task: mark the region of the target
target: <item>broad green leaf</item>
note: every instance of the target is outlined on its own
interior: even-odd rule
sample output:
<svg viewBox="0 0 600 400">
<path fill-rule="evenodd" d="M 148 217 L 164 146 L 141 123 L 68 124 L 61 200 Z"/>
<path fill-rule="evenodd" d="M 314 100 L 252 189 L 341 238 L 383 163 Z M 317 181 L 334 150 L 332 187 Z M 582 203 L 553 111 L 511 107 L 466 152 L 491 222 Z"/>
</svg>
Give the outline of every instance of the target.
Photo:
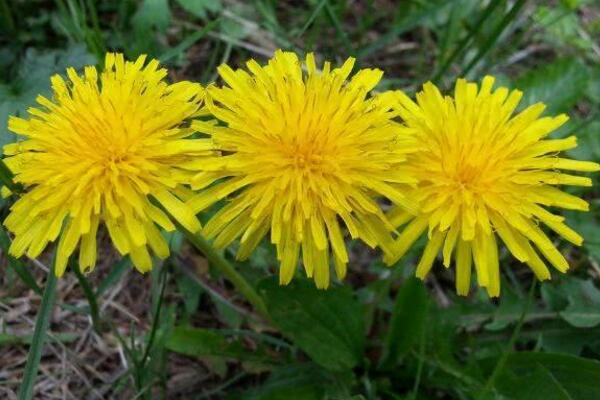
<svg viewBox="0 0 600 400">
<path fill-rule="evenodd" d="M 199 303 L 200 299 L 200 295 L 204 292 L 203 288 L 195 281 L 191 279 L 184 274 L 181 273 L 176 275 L 176 281 L 179 293 L 182 295 L 185 309 L 185 315 L 190 316 L 194 314 L 198 308 Z"/>
<path fill-rule="evenodd" d="M 573 279 L 574 284 L 578 285 L 578 290 L 571 291 L 568 295 L 569 306 L 563 311 L 559 313 L 567 322 L 576 327 L 584 328 L 588 328 L 596 326 L 600 323 L 600 290 L 596 288 L 591 280 L 584 281 L 577 279 Z"/>
<path fill-rule="evenodd" d="M 177 0 L 177 3 L 185 10 L 197 17 L 204 18 L 206 17 L 207 12 L 218 12 L 222 7 L 221 0 Z"/>
<path fill-rule="evenodd" d="M 143 0 L 142 4 L 136 13 L 133 18 L 133 23 L 136 31 L 140 32 L 149 31 L 153 29 L 153 28 L 163 33 L 168 27 L 171 20 L 171 14 L 168 2 L 168 0 Z"/>
<path fill-rule="evenodd" d="M 502 372 L 496 381 L 496 389 L 507 398 L 514 399 L 530 399 L 583 400 L 600 399 L 600 362 L 568 355 L 548 353 L 526 352 L 518 352 L 510 355 Z"/>
<path fill-rule="evenodd" d="M 426 319 L 428 306 L 428 294 L 422 281 L 416 277 L 412 277 L 405 281 L 398 291 L 384 348 L 384 362 L 388 362 L 395 363 L 409 351 L 422 337 Z"/>
<path fill-rule="evenodd" d="M 75 45 L 63 50 L 40 51 L 31 48 L 27 50 L 23 59 L 19 66 L 17 77 L 12 82 L 0 83 L 0 147 L 15 140 L 15 136 L 7 130 L 7 123 L 9 115 L 23 116 L 27 108 L 35 104 L 35 98 L 40 94 L 46 96 L 50 95 L 50 77 L 57 73 L 64 74 L 67 67 L 78 69 L 86 65 L 92 65 L 96 63 L 96 59 L 86 51 L 85 47 L 81 45 Z"/>
<path fill-rule="evenodd" d="M 304 364 L 291 364 L 274 370 L 264 384 L 260 387 L 245 393 L 238 398 L 245 400 L 286 400 L 290 399 L 299 400 L 320 400 L 326 398 L 331 398 L 326 395 L 330 390 L 336 386 L 335 378 L 318 366 L 312 363 Z"/>
<path fill-rule="evenodd" d="M 535 36 L 541 36 L 542 40 L 556 47 L 577 48 L 584 50 L 592 50 L 595 44 L 594 40 L 587 35 L 581 35 L 582 28 L 578 14 L 575 9 L 577 7 L 573 7 L 565 5 L 554 6 L 540 5 L 533 15 L 533 20 L 542 28 L 540 34 Z"/>
<path fill-rule="evenodd" d="M 600 324 L 600 291 L 591 280 L 585 280 L 570 276 L 561 277 L 559 284 L 555 284 L 547 283 L 543 285 L 542 293 L 544 300 L 551 306 L 553 310 L 558 312 L 561 317 L 572 326 L 580 328 L 589 328 L 594 327 Z"/>
<path fill-rule="evenodd" d="M 504 283 L 502 296 L 500 297 L 499 304 L 494 313 L 493 321 L 485 325 L 486 329 L 494 331 L 501 330 L 505 328 L 512 323 L 518 321 L 523 311 L 523 305 L 525 301 L 516 294 L 510 285 Z"/>
<path fill-rule="evenodd" d="M 600 343 L 600 327 L 590 328 L 576 328 L 564 321 L 560 320 L 548 321 L 542 324 L 529 335 L 530 339 L 539 339 L 540 346 L 545 350 L 551 352 L 565 353 L 575 355 L 580 355 L 582 351 L 585 347 L 592 347 Z"/>
<path fill-rule="evenodd" d="M 571 400 L 571 398 L 559 382 L 557 382 L 550 371 L 542 365 L 536 364 L 527 379 L 527 384 L 513 385 L 511 393 L 511 399 L 518 400 L 542 399 L 547 400 Z"/>
<path fill-rule="evenodd" d="M 593 102 L 597 104 L 600 103 L 600 65 L 596 64 L 596 66 L 590 70 L 590 81 L 587 88 L 586 93 L 588 98 Z M 598 133 L 598 129 L 596 132 Z"/>
<path fill-rule="evenodd" d="M 521 102 L 523 106 L 530 105 L 539 102 L 545 103 L 547 107 L 546 111 L 547 115 L 567 112 L 584 96 L 589 76 L 586 66 L 575 59 L 562 59 L 549 64 L 545 64 L 536 69 L 529 71 L 515 80 L 515 87 L 523 92 L 523 98 Z"/>
<path fill-rule="evenodd" d="M 600 225 L 598 205 L 593 201 L 590 205 L 591 210 L 589 213 L 575 212 L 563 212 L 567 217 L 568 224 L 584 238 L 583 247 L 596 262 L 600 262 L 600 240 L 598 240 L 598 227 Z M 594 140 L 586 141 L 584 145 L 580 146 L 588 152 L 596 152 L 600 153 L 600 136 L 596 137 L 592 137 L 591 131 L 589 137 Z M 600 128 L 600 123 L 588 125 L 592 126 Z"/>
<path fill-rule="evenodd" d="M 280 330 L 316 362 L 331 370 L 340 370 L 349 369 L 357 365 L 362 358 L 364 346 L 364 331 L 363 308 L 355 299 L 351 290 L 346 287 L 332 287 L 327 290 L 316 289 L 313 282 L 305 279 L 297 279 L 288 286 L 280 286 L 274 278 L 268 278 L 258 286 L 265 299 L 269 313 Z"/>
<path fill-rule="evenodd" d="M 251 350 L 244 347 L 241 341 L 229 338 L 217 330 L 176 326 L 170 333 L 166 341 L 165 346 L 168 350 L 190 356 L 201 357 L 220 357 L 266 364 L 270 364 L 274 363 L 273 358 L 269 356 L 261 349 L 257 349 Z"/>
</svg>

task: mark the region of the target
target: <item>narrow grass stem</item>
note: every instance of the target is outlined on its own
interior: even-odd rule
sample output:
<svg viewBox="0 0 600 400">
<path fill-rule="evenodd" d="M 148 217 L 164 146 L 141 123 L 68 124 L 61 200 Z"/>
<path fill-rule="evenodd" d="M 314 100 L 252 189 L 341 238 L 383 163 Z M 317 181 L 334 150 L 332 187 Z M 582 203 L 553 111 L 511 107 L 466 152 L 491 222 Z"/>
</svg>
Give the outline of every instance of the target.
<svg viewBox="0 0 600 400">
<path fill-rule="evenodd" d="M 164 298 L 164 293 L 167 285 L 168 271 L 167 266 L 163 265 L 162 268 L 163 268 L 160 272 L 160 287 L 154 313 L 153 314 L 152 325 L 149 338 L 142 357 L 140 364 L 142 369 L 144 368 L 146 363 L 148 359 L 156 336 L 156 332 L 158 328 L 160 320 L 162 306 Z"/>
<path fill-rule="evenodd" d="M 9 189 L 14 192 L 22 192 L 22 185 L 18 184 L 13 181 L 13 174 L 10 170 L 6 165 L 3 160 L 0 159 L 0 183 L 7 187 Z"/>
<path fill-rule="evenodd" d="M 482 389 L 476 397 L 478 399 L 484 399 L 488 392 L 493 388 L 495 381 L 502 371 L 507 361 L 510 354 L 513 350 L 522 328 L 527 314 L 533 300 L 537 281 L 534 280 L 529 291 L 528 297 L 519 320 L 512 334 L 508 344 L 502 354 L 495 367 Z"/>
<path fill-rule="evenodd" d="M 52 268 L 48 275 L 46 285 L 36 320 L 34 331 L 22 382 L 19 389 L 18 396 L 18 400 L 28 400 L 32 399 L 34 386 L 38 371 L 42 353 L 52 312 L 56 297 L 56 291 L 57 279 L 54 270 L 56 262 L 56 254 L 52 263 Z"/>
<path fill-rule="evenodd" d="M 488 39 L 480 49 L 477 54 L 463 70 L 461 75 L 465 77 L 471 70 L 488 52 L 495 44 L 504 30 L 516 17 L 527 1 L 528 0 L 517 0 L 513 5 L 509 11 L 496 27 Z"/>
<path fill-rule="evenodd" d="M 73 270 L 80 284 L 89 305 L 93 328 L 97 333 L 101 333 L 103 331 L 103 327 L 99 312 L 99 308 L 97 299 L 95 294 L 89 282 L 81 270 L 78 262 L 73 262 L 72 264 Z"/>
<path fill-rule="evenodd" d="M 466 36 L 462 39 L 448 58 L 443 63 L 431 79 L 434 83 L 438 83 L 440 78 L 442 77 L 456 58 L 459 55 L 464 51 L 471 42 L 475 35 L 480 31 L 483 26 L 485 21 L 491 16 L 493 12 L 503 1 L 501 0 L 492 0 L 482 13 L 480 17 L 475 24 L 475 25 Z"/>
<path fill-rule="evenodd" d="M 268 320 L 270 319 L 265 305 L 261 297 L 244 277 L 236 271 L 232 264 L 224 258 L 220 252 L 217 252 L 203 236 L 199 234 L 193 234 L 177 223 L 178 229 L 183 232 L 190 243 L 198 250 L 204 254 L 212 266 L 218 269 L 254 307 L 259 314 Z"/>
</svg>

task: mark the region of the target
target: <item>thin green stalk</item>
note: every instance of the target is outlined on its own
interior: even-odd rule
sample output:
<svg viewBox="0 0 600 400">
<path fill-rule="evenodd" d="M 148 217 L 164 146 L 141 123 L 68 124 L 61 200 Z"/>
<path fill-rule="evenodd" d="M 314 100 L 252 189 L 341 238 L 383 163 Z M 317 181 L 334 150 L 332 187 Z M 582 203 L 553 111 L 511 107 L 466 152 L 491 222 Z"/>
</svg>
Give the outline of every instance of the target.
<svg viewBox="0 0 600 400">
<path fill-rule="evenodd" d="M 324 4 L 326 12 L 339 36 L 341 37 L 343 43 L 346 48 L 346 50 L 349 54 L 354 55 L 355 51 L 352 44 L 342 26 L 339 19 L 336 15 L 329 1 L 330 0 L 326 0 Z"/>
<path fill-rule="evenodd" d="M 513 5 L 509 11 L 503 18 L 499 24 L 496 27 L 488 39 L 484 44 L 479 50 L 477 54 L 462 72 L 462 76 L 466 76 L 470 71 L 479 61 L 482 57 L 486 55 L 489 50 L 493 47 L 504 30 L 515 18 L 521 9 L 525 4 L 527 0 L 517 0 Z"/>
<path fill-rule="evenodd" d="M 327 2 L 327 0 L 321 0 L 320 2 L 315 8 L 313 12 L 305 24 L 295 36 L 296 38 L 300 38 L 312 24 L 321 11 L 323 7 Z"/>
<path fill-rule="evenodd" d="M 456 48 L 437 71 L 431 80 L 437 84 L 439 80 L 445 73 L 457 56 L 463 52 L 466 47 L 470 44 L 475 34 L 479 32 L 484 23 L 498 6 L 504 2 L 503 0 L 492 0 L 490 3 L 482 13 L 480 17 L 476 22 L 474 27 L 469 32 L 460 42 Z"/>
<path fill-rule="evenodd" d="M 487 394 L 494 385 L 495 381 L 502 371 L 507 361 L 510 354 L 513 350 L 517 339 L 518 338 L 525 320 L 525 318 L 533 300 L 537 281 L 534 279 L 529 291 L 528 297 L 519 320 L 515 328 L 507 346 L 503 352 L 494 369 L 483 387 L 476 398 L 479 399 L 484 399 Z"/>
<path fill-rule="evenodd" d="M 243 276 L 238 273 L 229 261 L 227 261 L 221 253 L 216 251 L 202 235 L 198 234 L 194 235 L 176 222 L 178 228 L 186 237 L 193 246 L 204 254 L 212 266 L 218 269 L 227 279 L 231 281 L 239 292 L 249 301 L 260 314 L 268 320 L 270 319 L 267 309 L 261 297 Z"/>
<path fill-rule="evenodd" d="M 87 300 L 89 305 L 91 319 L 94 330 L 98 333 L 102 333 L 103 329 L 102 322 L 99 313 L 99 308 L 96 296 L 92 287 L 87 279 L 84 275 L 81 270 L 78 262 L 74 261 L 72 264 L 73 270 L 77 278 Z"/>
<path fill-rule="evenodd" d="M 163 270 L 161 270 L 160 282 L 160 289 L 156 306 L 155 312 L 154 312 L 150 336 L 140 363 L 142 369 L 143 369 L 148 358 L 155 338 L 158 327 L 164 296 L 164 292 L 166 287 L 167 279 L 167 274 L 168 270 L 166 266 L 162 266 Z"/>
<path fill-rule="evenodd" d="M 426 327 L 425 325 L 423 329 L 422 329 L 419 341 L 419 357 L 416 376 L 413 388 L 412 395 L 412 399 L 417 399 L 418 394 L 421 381 L 424 363 L 425 343 L 425 333 Z"/>
<path fill-rule="evenodd" d="M 221 17 L 218 17 L 213 20 L 207 23 L 203 28 L 199 30 L 194 32 L 185 38 L 176 46 L 171 48 L 164 53 L 159 57 L 160 62 L 163 63 L 169 60 L 186 51 L 190 47 L 216 28 L 221 21 Z"/>
<path fill-rule="evenodd" d="M 14 176 L 12 172 L 6 165 L 3 160 L 0 159 L 0 182 L 9 189 L 14 192 L 22 192 L 22 185 L 18 184 L 13 181 Z"/>
<path fill-rule="evenodd" d="M 6 26 L 10 32 L 14 32 L 16 27 L 14 18 L 11 10 L 6 0 L 0 0 L 0 15 L 3 15 L 6 23 Z"/>
<path fill-rule="evenodd" d="M 54 270 L 56 262 L 56 253 L 52 263 L 51 271 L 49 272 L 40 308 L 36 320 L 34 331 L 22 382 L 19 389 L 18 396 L 18 400 L 30 400 L 33 396 L 33 390 L 40 363 L 43 348 L 56 296 L 56 287 L 57 279 Z"/>
</svg>

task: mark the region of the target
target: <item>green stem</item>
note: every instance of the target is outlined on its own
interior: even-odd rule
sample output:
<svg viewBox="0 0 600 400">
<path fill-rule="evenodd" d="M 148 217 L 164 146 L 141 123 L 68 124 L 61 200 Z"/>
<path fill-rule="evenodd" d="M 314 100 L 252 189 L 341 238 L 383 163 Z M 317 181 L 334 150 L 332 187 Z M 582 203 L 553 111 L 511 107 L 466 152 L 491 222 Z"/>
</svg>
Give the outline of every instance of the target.
<svg viewBox="0 0 600 400">
<path fill-rule="evenodd" d="M 0 182 L 13 192 L 21 192 L 23 187 L 19 184 L 13 181 L 14 176 L 12 172 L 6 165 L 2 159 L 0 159 Z"/>
<path fill-rule="evenodd" d="M 33 390 L 41 358 L 41 356 L 56 296 L 56 287 L 57 279 L 54 271 L 56 260 L 55 254 L 52 264 L 52 268 L 48 275 L 46 285 L 42 299 L 41 306 L 36 319 L 35 327 L 22 382 L 19 389 L 18 400 L 30 400 L 33 396 Z"/>
<path fill-rule="evenodd" d="M 444 73 L 445 73 L 457 56 L 463 52 L 471 42 L 474 37 L 480 30 L 483 27 L 484 23 L 493 12 L 496 7 L 504 2 L 500 0 L 492 0 L 483 12 L 473 28 L 469 32 L 460 42 L 448 58 L 443 63 L 431 80 L 435 83 L 437 83 Z"/>
<path fill-rule="evenodd" d="M 270 318 L 265 305 L 261 297 L 243 276 L 238 273 L 229 261 L 227 261 L 221 253 L 216 251 L 204 237 L 199 234 L 193 234 L 177 223 L 176 224 L 179 230 L 185 234 L 188 240 L 193 246 L 204 254 L 212 266 L 218 269 L 254 307 L 262 316 L 269 320 Z"/>
<path fill-rule="evenodd" d="M 0 0 L 0 12 L 1 10 L 0 15 L 3 15 L 9 32 L 14 32 L 16 27 L 14 18 L 11 10 L 9 6 L 6 2 L 6 0 Z"/>
<path fill-rule="evenodd" d="M 151 349 L 153 345 L 160 320 L 162 305 L 164 298 L 164 294 L 166 286 L 167 280 L 167 274 L 168 270 L 166 265 L 161 267 L 163 268 L 160 272 L 160 287 L 156 306 L 153 317 L 151 330 L 149 339 L 140 362 L 141 368 L 142 370 L 144 368 L 150 354 Z"/>
<path fill-rule="evenodd" d="M 495 44 L 506 27 L 514 20 L 521 9 L 525 4 L 527 0 L 517 0 L 509 11 L 496 27 L 488 39 L 480 49 L 477 54 L 462 72 L 464 78 L 479 61 Z"/>
<path fill-rule="evenodd" d="M 73 262 L 72 264 L 74 272 L 77 278 L 87 300 L 89 305 L 92 322 L 93 327 L 96 332 L 100 334 L 103 330 L 102 322 L 99 313 L 99 308 L 95 293 L 91 286 L 89 282 L 84 275 L 81 270 L 78 262 Z"/>
<path fill-rule="evenodd" d="M 517 339 L 519 335 L 525 320 L 525 318 L 532 302 L 535 291 L 537 281 L 534 280 L 529 291 L 528 297 L 519 320 L 515 328 L 507 346 L 501 356 L 490 376 L 476 398 L 479 399 L 484 399 L 487 394 L 493 386 L 497 377 L 500 375 L 507 361 L 510 354 L 513 350 Z"/>
<path fill-rule="evenodd" d="M 425 344 L 425 334 L 426 326 L 424 326 L 421 332 L 419 343 L 419 357 L 416 376 L 413 388 L 411 399 L 417 399 L 420 385 L 422 376 L 424 362 Z"/>
</svg>

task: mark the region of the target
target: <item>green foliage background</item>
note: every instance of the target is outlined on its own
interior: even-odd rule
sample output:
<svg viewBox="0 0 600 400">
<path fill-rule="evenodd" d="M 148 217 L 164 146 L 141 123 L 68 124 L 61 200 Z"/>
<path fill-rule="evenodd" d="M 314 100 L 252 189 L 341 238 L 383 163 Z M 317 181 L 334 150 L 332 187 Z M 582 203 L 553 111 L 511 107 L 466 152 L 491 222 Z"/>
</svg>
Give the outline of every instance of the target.
<svg viewBox="0 0 600 400">
<path fill-rule="evenodd" d="M 150 275 L 152 300 L 146 316 L 148 329 L 130 328 L 130 337 L 121 337 L 113 322 L 100 316 L 99 333 L 117 335 L 130 365 L 107 392 L 107 398 L 174 398 L 165 390 L 171 354 L 203 361 L 221 377 L 191 390 L 180 398 L 274 399 L 600 399 L 600 255 L 598 190 L 576 189 L 591 203 L 591 213 L 567 214 L 570 224 L 586 238 L 583 248 L 574 248 L 556 237 L 556 242 L 573 267 L 569 275 L 554 274 L 551 282 L 536 284 L 529 270 L 504 254 L 502 259 L 503 293 L 500 300 L 490 300 L 481 290 L 464 299 L 454 295 L 452 273 L 436 264 L 435 277 L 424 283 L 411 277 L 419 245 L 393 269 L 382 266 L 379 256 L 357 245 L 348 279 L 323 292 L 299 275 L 289 287 L 280 287 L 273 276 L 277 265 L 272 249 L 265 242 L 239 270 L 256 286 L 266 302 L 271 321 L 259 318 L 212 269 L 204 272 L 219 288 L 207 286 L 189 262 L 200 257 L 175 234 L 171 241 L 173 255 Z M 240 67 L 248 57 L 263 61 L 277 48 L 316 53 L 320 59 L 339 61 L 354 55 L 361 67 L 382 67 L 386 74 L 378 89 L 400 88 L 412 94 L 430 79 L 449 91 L 457 77 L 479 78 L 491 73 L 503 84 L 525 91 L 522 105 L 545 101 L 548 114 L 568 113 L 572 119 L 555 136 L 578 135 L 580 146 L 569 154 L 575 158 L 600 161 L 600 4 L 591 0 L 534 1 L 520 0 L 434 0 L 390 1 L 309 0 L 305 1 L 153 0 L 0 0 L 0 145 L 15 140 L 6 128 L 7 115 L 23 115 L 38 94 L 49 94 L 49 77 L 67 68 L 100 63 L 106 50 L 120 50 L 131 58 L 143 53 L 159 59 L 172 70 L 172 80 L 191 79 L 206 83 L 216 80 L 215 67 L 224 62 Z M 109 272 L 89 286 L 88 277 L 78 277 L 91 305 L 79 311 L 88 314 L 129 267 L 127 259 L 106 267 Z M 31 274 L 23 261 L 7 259 L 2 270 L 3 283 L 41 294 L 42 278 Z M 14 335 L 0 326 L 0 346 L 28 346 L 32 340 Z M 10 238 L 0 231 L 0 247 L 6 251 Z M 3 366 L 0 359 L 0 386 Z"/>
</svg>

